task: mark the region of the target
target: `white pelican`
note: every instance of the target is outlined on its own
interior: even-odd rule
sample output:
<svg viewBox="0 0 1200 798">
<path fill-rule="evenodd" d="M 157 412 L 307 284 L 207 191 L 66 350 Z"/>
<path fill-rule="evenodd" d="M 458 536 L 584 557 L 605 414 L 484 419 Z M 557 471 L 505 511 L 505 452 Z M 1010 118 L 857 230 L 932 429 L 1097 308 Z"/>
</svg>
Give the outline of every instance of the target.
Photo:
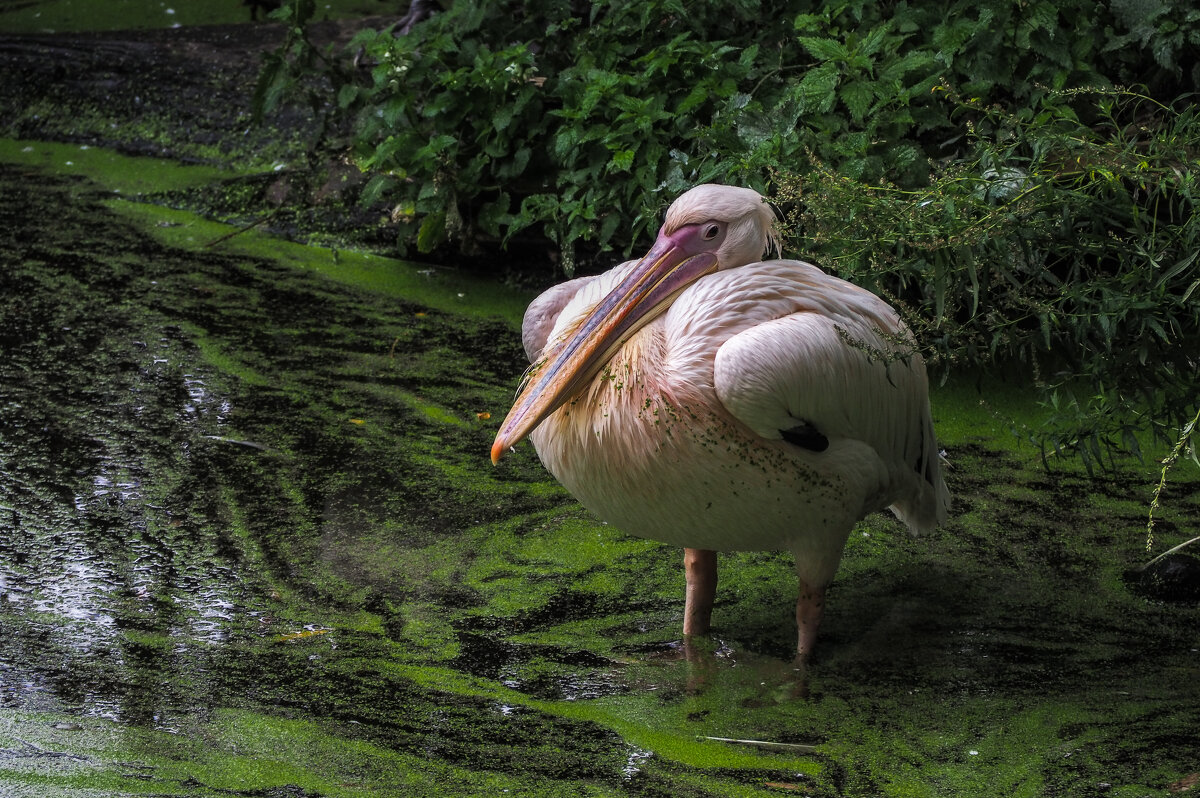
<svg viewBox="0 0 1200 798">
<path fill-rule="evenodd" d="M 868 514 L 888 507 L 916 533 L 945 520 L 949 503 L 930 411 L 926 373 L 910 333 L 890 306 L 869 292 L 794 259 L 759 261 L 765 250 L 778 248 L 774 214 L 762 196 L 750 189 L 701 184 L 672 203 L 654 246 L 641 260 L 553 287 L 534 300 L 524 316 L 523 339 L 532 368 L 490 451 L 493 462 L 528 435 L 544 465 L 587 509 L 625 532 L 685 547 L 684 637 L 707 633 L 716 592 L 716 551 L 791 549 L 799 578 L 797 662 L 803 663 L 812 649 L 825 598 L 853 524 Z"/>
</svg>

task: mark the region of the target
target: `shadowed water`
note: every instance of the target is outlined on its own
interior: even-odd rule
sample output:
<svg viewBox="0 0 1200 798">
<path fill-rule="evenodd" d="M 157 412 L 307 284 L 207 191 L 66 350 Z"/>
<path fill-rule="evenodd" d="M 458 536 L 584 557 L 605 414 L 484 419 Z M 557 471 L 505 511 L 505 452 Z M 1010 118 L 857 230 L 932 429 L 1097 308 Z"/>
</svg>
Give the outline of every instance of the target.
<svg viewBox="0 0 1200 798">
<path fill-rule="evenodd" d="M 296 279 L 285 267 L 231 256 L 187 254 L 158 245 L 115 218 L 87 188 L 0 167 L 3 329 L 0 335 L 0 707 L 25 713 L 60 713 L 187 735 L 225 706 L 324 719 L 342 733 L 434 759 L 523 773 L 551 770 L 550 779 L 622 778 L 627 747 L 611 733 L 521 707 L 500 713 L 492 700 L 420 688 L 408 679 L 373 674 L 372 657 L 388 658 L 394 646 L 385 633 L 354 630 L 344 619 L 370 605 L 386 616 L 390 603 L 411 590 L 393 563 L 381 562 L 375 575 L 363 564 L 381 535 L 394 547 L 461 531 L 497 510 L 473 504 L 427 461 L 450 438 L 485 438 L 483 429 L 444 429 L 391 395 L 371 396 L 395 384 L 454 384 L 460 401 L 477 404 L 485 367 L 455 368 L 468 351 L 517 351 L 498 325 L 460 324 L 416 308 Z M 424 439 L 410 452 L 368 451 L 367 442 L 382 426 Z M 335 376 L 358 357 L 413 361 L 382 374 L 354 374 L 340 387 Z M 223 375 L 202 357 L 201 346 L 219 348 L 238 366 Z M 554 765 L 522 762 L 554 738 Z M 421 349 L 445 355 L 423 363 Z M 19 746 L 0 759 L 21 759 Z"/>
</svg>

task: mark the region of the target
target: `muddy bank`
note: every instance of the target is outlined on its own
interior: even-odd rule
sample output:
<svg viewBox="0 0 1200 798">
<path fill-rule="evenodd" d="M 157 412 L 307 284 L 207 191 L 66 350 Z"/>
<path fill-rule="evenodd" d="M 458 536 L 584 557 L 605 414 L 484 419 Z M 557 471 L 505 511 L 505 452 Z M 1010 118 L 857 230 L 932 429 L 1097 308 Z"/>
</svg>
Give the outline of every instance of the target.
<svg viewBox="0 0 1200 798">
<path fill-rule="evenodd" d="M 283 27 L 277 23 L 265 23 L 97 33 L 0 36 L 0 105 L 11 110 L 0 124 L 0 135 L 13 139 L 49 141 L 100 147 L 119 153 L 224 169 L 225 177 L 206 186 L 157 192 L 146 200 L 171 207 L 194 209 L 212 218 L 239 224 L 255 224 L 289 238 L 387 250 L 395 246 L 385 206 L 365 207 L 358 202 L 363 181 L 334 143 L 319 154 L 312 151 L 321 127 L 320 114 L 302 104 L 286 106 L 256 123 L 251 102 L 263 55 L 283 43 Z M 315 23 L 311 38 L 322 46 L 340 50 L 363 25 L 387 25 L 386 17 Z"/>
<path fill-rule="evenodd" d="M 490 698 L 442 692 L 381 671 L 404 639 L 401 599 L 432 601 L 435 589 L 405 579 L 394 556 L 406 546 L 423 547 L 514 510 L 562 505 L 563 495 L 533 500 L 518 483 L 484 499 L 451 477 L 453 452 L 483 448 L 488 434 L 475 417 L 516 369 L 518 345 L 505 324 L 468 322 L 426 309 L 321 285 L 277 263 L 166 248 L 113 215 L 86 186 L 0 166 L 3 248 L 0 389 L 0 504 L 6 532 L 0 540 L 0 664 L 6 739 L 25 740 L 39 730 L 78 730 L 39 713 L 62 714 L 176 736 L 191 734 L 226 711 L 262 712 L 309 722 L 323 717 L 324 734 L 527 780 L 620 777 L 627 747 L 610 731 L 525 708 L 501 713 Z M 32 745 L 6 748 L 0 763 L 0 784 L 21 784 L 26 765 L 48 756 Z M 67 784 L 81 761 L 115 781 L 161 775 L 152 767 L 120 777 L 90 752 L 65 758 Z M 448 404 L 414 408 L 404 398 L 413 387 L 442 394 Z M 400 548 L 373 567 L 364 562 L 377 544 Z M 468 589 L 447 597 L 456 609 L 481 603 Z M 187 795 L 218 788 L 190 778 Z M 224 373 L 204 353 L 223 352 Z"/>
<path fill-rule="evenodd" d="M 311 115 L 298 111 L 274 120 L 280 127 L 251 125 L 249 100 L 263 52 L 279 45 L 283 33 L 278 25 L 237 25 L 114 33 L 0 36 L 0 69 L 6 78 L 0 86 L 0 102 L 14 111 L 3 123 L 6 137 L 104 146 L 124 153 L 219 164 L 269 163 L 276 158 L 291 159 L 302 153 L 296 144 L 313 133 Z M 281 129 L 289 134 L 288 140 L 279 141 Z"/>
</svg>

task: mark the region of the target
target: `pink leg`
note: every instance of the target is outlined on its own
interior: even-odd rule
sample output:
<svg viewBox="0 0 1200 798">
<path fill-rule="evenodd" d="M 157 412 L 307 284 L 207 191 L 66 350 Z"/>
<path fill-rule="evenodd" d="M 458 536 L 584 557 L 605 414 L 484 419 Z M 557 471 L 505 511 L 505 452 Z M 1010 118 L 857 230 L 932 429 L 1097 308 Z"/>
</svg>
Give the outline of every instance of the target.
<svg viewBox="0 0 1200 798">
<path fill-rule="evenodd" d="M 684 557 L 686 588 L 683 633 L 685 637 L 703 635 L 709 630 L 717 583 L 717 559 L 716 552 L 711 550 L 684 548 Z"/>
<path fill-rule="evenodd" d="M 799 593 L 796 606 L 796 616 L 798 635 L 796 662 L 802 665 L 808 661 L 816 641 L 817 631 L 823 614 L 825 587 L 814 588 L 801 579 Z"/>
</svg>

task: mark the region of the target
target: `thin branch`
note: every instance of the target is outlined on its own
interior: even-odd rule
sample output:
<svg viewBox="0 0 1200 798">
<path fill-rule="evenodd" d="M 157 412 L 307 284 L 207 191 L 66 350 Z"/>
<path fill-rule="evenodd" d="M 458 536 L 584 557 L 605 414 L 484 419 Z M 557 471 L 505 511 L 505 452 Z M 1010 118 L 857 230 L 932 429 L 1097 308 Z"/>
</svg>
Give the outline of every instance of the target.
<svg viewBox="0 0 1200 798">
<path fill-rule="evenodd" d="M 743 739 L 706 736 L 697 736 L 697 740 L 704 741 L 712 741 L 766 748 L 774 748 L 784 750 L 808 753 L 816 752 L 817 747 L 813 745 Z"/>
<path fill-rule="evenodd" d="M 280 209 L 275 209 L 266 215 L 251 223 L 219 237 L 205 244 L 205 248 L 210 248 L 216 245 L 259 226 L 263 224 L 277 215 Z"/>
<path fill-rule="evenodd" d="M 1192 435 L 1200 424 L 1200 407 L 1198 407 L 1196 415 L 1182 428 L 1180 436 L 1169 455 L 1162 462 L 1163 467 L 1160 475 L 1160 479 L 1154 490 L 1149 510 L 1147 525 L 1147 539 L 1146 546 L 1148 551 L 1152 548 L 1154 539 L 1155 513 L 1160 505 L 1160 497 L 1166 486 L 1167 475 L 1169 471 L 1179 459 L 1184 447 L 1190 440 Z M 1183 547 L 1195 541 L 1195 539 L 1175 547 L 1152 560 L 1148 565 Z"/>
</svg>

